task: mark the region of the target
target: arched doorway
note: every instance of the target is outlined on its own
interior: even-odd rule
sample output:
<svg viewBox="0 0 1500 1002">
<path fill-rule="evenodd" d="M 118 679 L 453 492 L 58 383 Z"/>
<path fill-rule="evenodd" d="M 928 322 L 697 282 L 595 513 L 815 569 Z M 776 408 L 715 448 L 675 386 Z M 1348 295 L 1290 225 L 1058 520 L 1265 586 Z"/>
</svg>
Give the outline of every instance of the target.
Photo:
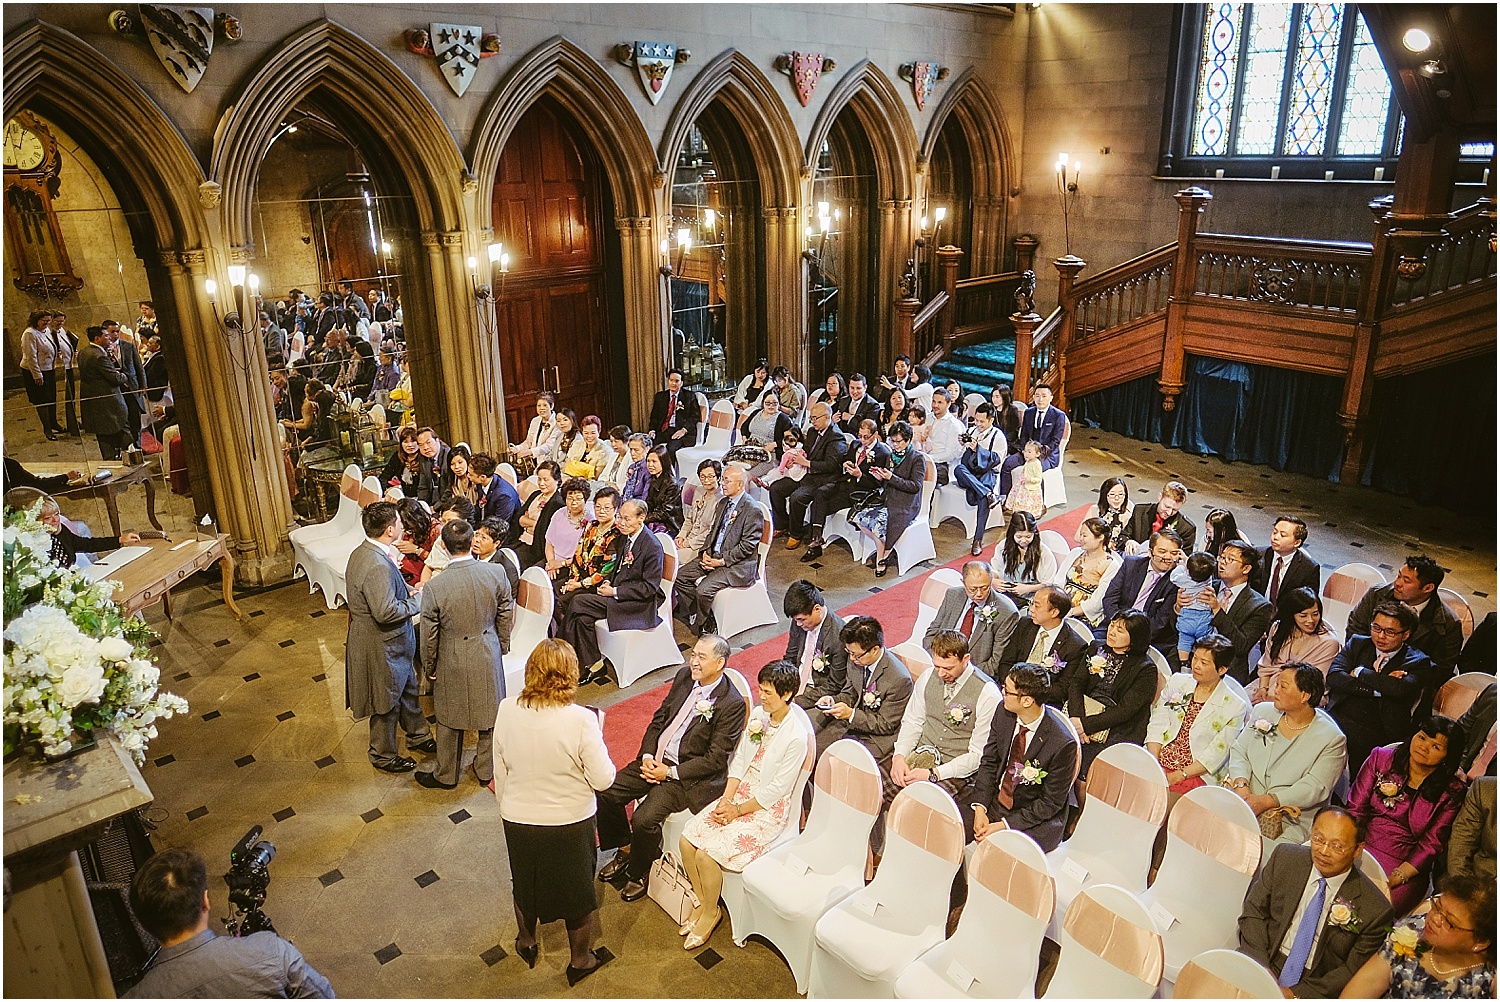
<svg viewBox="0 0 1500 1002">
<path fill-rule="evenodd" d="M 970 146 L 957 116 L 950 116 L 940 131 L 928 168 L 927 202 L 923 213 L 929 221 L 931 237 L 925 242 L 919 275 L 918 297 L 927 300 L 940 288 L 936 248 L 950 244 L 967 250 L 972 245 L 973 201 L 973 175 Z M 957 261 L 959 278 L 970 277 L 973 265 L 972 254 L 966 253 Z M 939 222 L 936 217 L 941 209 L 944 218 Z"/>
<path fill-rule="evenodd" d="M 533 414 L 537 393 L 551 391 L 561 407 L 573 409 L 579 418 L 589 414 L 600 415 L 606 428 L 617 422 L 610 343 L 623 336 L 616 290 L 620 289 L 618 237 L 606 221 L 614 218 L 613 201 L 596 155 L 570 114 L 554 98 L 543 96 L 516 122 L 501 154 L 491 197 L 493 237 L 506 251 L 508 271 L 492 275 L 496 297 L 496 334 L 500 345 L 507 423 L 517 438 Z"/>
<path fill-rule="evenodd" d="M 971 67 L 949 85 L 934 111 L 921 152 L 928 165 L 927 202 L 923 210 L 932 214 L 939 205 L 947 206 L 948 217 L 935 243 L 959 245 L 966 253 L 960 259 L 960 277 L 996 274 L 1008 268 L 1012 178 L 1018 177 L 1008 126 L 997 99 Z M 936 287 L 923 281 L 924 299 Z"/>
</svg>

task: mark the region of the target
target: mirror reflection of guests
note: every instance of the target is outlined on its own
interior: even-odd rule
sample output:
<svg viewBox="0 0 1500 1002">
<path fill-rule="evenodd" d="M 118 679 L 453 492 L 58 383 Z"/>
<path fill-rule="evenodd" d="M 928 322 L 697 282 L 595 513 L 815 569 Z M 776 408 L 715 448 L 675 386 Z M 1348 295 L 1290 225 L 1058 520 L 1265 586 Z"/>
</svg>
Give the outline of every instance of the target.
<svg viewBox="0 0 1500 1002">
<path fill-rule="evenodd" d="M 4 495 L 5 507 L 21 510 L 28 509 L 40 500 L 41 506 L 37 517 L 52 537 L 49 558 L 61 567 L 70 568 L 75 565 L 78 552 L 101 553 L 139 542 L 142 536 L 133 532 L 122 533 L 120 537 L 84 536 L 74 532 L 64 521 L 57 500 L 34 488 L 14 488 Z"/>
</svg>

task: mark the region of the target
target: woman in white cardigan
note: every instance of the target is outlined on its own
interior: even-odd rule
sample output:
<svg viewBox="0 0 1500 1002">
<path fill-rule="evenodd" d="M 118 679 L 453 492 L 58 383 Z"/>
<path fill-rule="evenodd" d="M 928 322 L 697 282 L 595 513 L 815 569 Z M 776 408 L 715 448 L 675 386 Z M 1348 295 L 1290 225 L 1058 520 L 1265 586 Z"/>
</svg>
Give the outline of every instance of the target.
<svg viewBox="0 0 1500 1002">
<path fill-rule="evenodd" d="M 555 402 L 552 394 L 546 390 L 536 396 L 536 416 L 532 418 L 525 436 L 521 443 L 512 445 L 510 450 L 514 456 L 520 458 L 535 458 L 539 446 L 551 440 L 556 429 L 554 415 Z"/>
<path fill-rule="evenodd" d="M 1225 676 L 1233 660 L 1233 645 L 1227 638 L 1212 632 L 1194 642 L 1190 661 L 1191 673 L 1175 673 L 1168 678 L 1153 707 L 1147 729 L 1146 747 L 1159 761 L 1169 782 L 1169 805 L 1194 788 L 1217 782 L 1228 762 L 1231 747 L 1243 727 L 1251 706 L 1239 684 Z"/>
<path fill-rule="evenodd" d="M 725 870 L 738 872 L 763 853 L 800 815 L 799 775 L 812 756 L 812 725 L 804 710 L 790 702 L 801 686 L 798 667 L 785 660 L 765 664 L 758 676 L 760 705 L 751 713 L 728 770 L 728 779 L 723 796 L 689 821 L 679 842 L 682 860 L 699 903 L 678 932 L 687 937 L 684 948 L 691 951 L 705 944 L 724 915 L 718 905 Z"/>
<path fill-rule="evenodd" d="M 602 715 L 595 708 L 573 704 L 580 674 L 576 652 L 566 641 L 542 640 L 527 660 L 523 692 L 500 703 L 493 732 L 494 791 L 499 801 L 513 885 L 513 903 L 519 931 L 515 941 L 516 954 L 534 968 L 538 954 L 537 923 L 561 920 L 566 922 L 571 956 L 566 973 L 571 987 L 605 962 L 592 951 L 598 907 L 594 881 L 596 860 L 595 793 L 609 788 L 616 775 L 602 735 Z"/>
</svg>

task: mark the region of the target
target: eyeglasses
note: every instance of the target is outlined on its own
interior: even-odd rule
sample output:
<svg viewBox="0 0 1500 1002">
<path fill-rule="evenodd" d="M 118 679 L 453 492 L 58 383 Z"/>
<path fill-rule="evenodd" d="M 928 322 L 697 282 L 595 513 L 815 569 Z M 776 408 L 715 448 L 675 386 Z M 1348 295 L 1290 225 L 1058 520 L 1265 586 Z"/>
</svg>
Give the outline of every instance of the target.
<svg viewBox="0 0 1500 1002">
<path fill-rule="evenodd" d="M 1343 854 L 1352 847 L 1340 841 L 1331 841 L 1318 834 L 1314 833 L 1309 840 L 1312 845 L 1323 847 L 1336 854 Z"/>
<path fill-rule="evenodd" d="M 1429 921 L 1433 918 L 1441 919 L 1441 924 L 1453 930 L 1474 933 L 1475 929 L 1460 925 L 1453 920 L 1447 911 L 1441 907 L 1442 894 L 1438 893 L 1431 897 L 1432 906 L 1429 912 Z"/>
<path fill-rule="evenodd" d="M 872 655 L 877 655 L 880 649 L 878 646 L 864 651 L 858 651 L 851 646 L 847 645 L 845 647 L 846 654 L 857 663 L 864 665 L 867 659 L 872 659 Z"/>
<path fill-rule="evenodd" d="M 1394 636 L 1398 636 L 1408 632 L 1403 628 L 1398 627 L 1393 629 L 1374 624 L 1370 626 L 1371 635 Z"/>
</svg>

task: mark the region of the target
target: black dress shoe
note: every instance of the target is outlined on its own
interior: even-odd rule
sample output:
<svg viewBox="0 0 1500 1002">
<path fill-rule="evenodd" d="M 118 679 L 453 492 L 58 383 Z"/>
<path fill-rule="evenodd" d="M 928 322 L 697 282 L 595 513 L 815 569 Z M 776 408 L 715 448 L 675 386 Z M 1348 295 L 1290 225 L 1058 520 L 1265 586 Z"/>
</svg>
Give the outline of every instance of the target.
<svg viewBox="0 0 1500 1002">
<path fill-rule="evenodd" d="M 603 949 L 594 951 L 596 964 L 587 968 L 576 968 L 569 964 L 566 969 L 566 976 L 570 987 L 574 986 L 595 972 L 614 957 Z"/>
<path fill-rule="evenodd" d="M 415 760 L 407 757 L 399 757 L 394 760 L 385 764 L 377 763 L 372 763 L 378 769 L 391 773 L 403 773 L 413 771 L 417 764 Z"/>
<path fill-rule="evenodd" d="M 619 852 L 600 870 L 597 876 L 600 881 L 609 883 L 625 873 L 630 858 L 628 853 Z"/>
<path fill-rule="evenodd" d="M 806 552 L 799 558 L 800 562 L 806 563 L 810 563 L 820 558 L 823 553 L 823 547 L 820 545 L 810 545 Z"/>
<path fill-rule="evenodd" d="M 418 785 L 428 789 L 436 789 L 451 790 L 457 787 L 457 783 L 449 784 L 440 782 L 436 778 L 434 773 L 428 772 L 418 772 L 414 775 Z"/>
<path fill-rule="evenodd" d="M 648 888 L 646 883 L 640 880 L 631 880 L 622 885 L 620 897 L 624 902 L 634 902 L 646 896 Z"/>
<path fill-rule="evenodd" d="M 515 951 L 517 955 L 526 962 L 529 968 L 534 969 L 538 958 L 539 950 L 539 943 L 534 943 L 529 947 L 521 947 L 518 937 L 515 943 Z"/>
<path fill-rule="evenodd" d="M 437 751 L 437 745 L 434 737 L 431 737 L 421 742 L 414 744 L 408 742 L 408 750 L 429 754 L 435 754 Z"/>
</svg>

